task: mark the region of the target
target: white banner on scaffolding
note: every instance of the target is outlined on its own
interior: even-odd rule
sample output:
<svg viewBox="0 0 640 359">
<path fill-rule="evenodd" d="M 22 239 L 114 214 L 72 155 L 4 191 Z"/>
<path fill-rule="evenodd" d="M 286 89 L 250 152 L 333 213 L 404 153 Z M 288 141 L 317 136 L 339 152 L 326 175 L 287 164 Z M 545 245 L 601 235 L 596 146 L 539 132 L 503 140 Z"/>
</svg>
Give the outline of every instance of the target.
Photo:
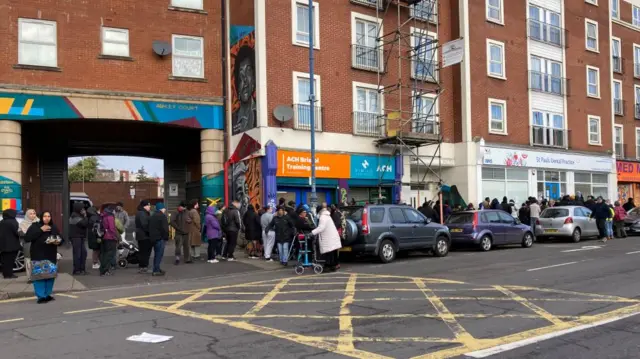
<svg viewBox="0 0 640 359">
<path fill-rule="evenodd" d="M 442 45 L 442 68 L 443 68 L 460 63 L 462 61 L 464 53 L 464 39 L 457 39 L 446 43 Z"/>
</svg>

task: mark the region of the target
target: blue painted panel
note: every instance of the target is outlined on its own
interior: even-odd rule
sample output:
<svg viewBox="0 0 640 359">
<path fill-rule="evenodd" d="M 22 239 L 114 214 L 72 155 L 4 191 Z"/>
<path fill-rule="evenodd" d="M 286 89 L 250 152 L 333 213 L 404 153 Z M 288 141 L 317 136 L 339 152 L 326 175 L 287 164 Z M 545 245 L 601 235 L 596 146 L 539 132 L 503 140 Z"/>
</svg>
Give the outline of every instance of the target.
<svg viewBox="0 0 640 359">
<path fill-rule="evenodd" d="M 396 166 L 394 157 L 390 156 L 362 155 L 351 155 L 350 166 L 350 175 L 351 179 L 367 179 L 378 180 L 381 178 L 384 180 L 389 180 L 393 181 L 395 177 Z"/>
</svg>

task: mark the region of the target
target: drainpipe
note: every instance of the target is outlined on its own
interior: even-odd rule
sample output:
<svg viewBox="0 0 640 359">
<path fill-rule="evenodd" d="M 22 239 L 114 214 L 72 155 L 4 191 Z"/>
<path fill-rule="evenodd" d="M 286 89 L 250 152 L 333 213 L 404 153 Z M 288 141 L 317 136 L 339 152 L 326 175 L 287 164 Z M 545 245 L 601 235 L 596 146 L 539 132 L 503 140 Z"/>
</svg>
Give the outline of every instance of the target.
<svg viewBox="0 0 640 359">
<path fill-rule="evenodd" d="M 229 165 L 228 161 L 229 159 L 229 150 L 230 142 L 229 129 L 230 125 L 228 119 L 227 113 L 228 107 L 227 103 L 228 99 L 228 71 L 227 64 L 228 48 L 229 48 L 227 40 L 227 19 L 228 7 L 227 0 L 221 0 L 221 30 L 222 42 L 221 40 L 222 47 L 221 51 L 222 57 L 222 61 L 223 89 L 222 93 L 223 99 L 223 112 L 225 117 L 224 140 L 224 203 L 225 207 L 228 207 L 230 195 L 231 191 L 229 187 L 229 175 L 228 171 Z"/>
</svg>

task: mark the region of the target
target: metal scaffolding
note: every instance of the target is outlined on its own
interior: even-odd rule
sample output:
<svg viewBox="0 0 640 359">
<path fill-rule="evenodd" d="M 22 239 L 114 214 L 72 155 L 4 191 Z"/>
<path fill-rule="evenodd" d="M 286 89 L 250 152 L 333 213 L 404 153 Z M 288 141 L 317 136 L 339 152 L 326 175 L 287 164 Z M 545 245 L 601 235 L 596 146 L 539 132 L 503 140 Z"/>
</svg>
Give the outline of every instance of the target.
<svg viewBox="0 0 640 359">
<path fill-rule="evenodd" d="M 438 98 L 442 92 L 439 75 L 441 66 L 438 56 L 439 49 L 437 0 L 374 0 L 376 7 L 376 16 L 379 23 L 383 23 L 386 27 L 383 33 L 379 25 L 376 40 L 377 46 L 369 51 L 374 51 L 373 56 L 362 51 L 365 56 L 382 58 L 377 64 L 378 92 L 384 95 L 385 104 L 378 123 L 380 128 L 376 142 L 380 153 L 382 148 L 390 149 L 392 153 L 410 157 L 411 164 L 417 173 L 417 178 L 412 174 L 410 183 L 402 183 L 420 191 L 429 192 L 429 183 L 436 183 L 439 190 L 442 183 L 441 168 L 442 164 L 441 157 L 442 138 L 438 110 Z M 392 29 L 388 30 L 389 24 L 393 24 Z"/>
</svg>

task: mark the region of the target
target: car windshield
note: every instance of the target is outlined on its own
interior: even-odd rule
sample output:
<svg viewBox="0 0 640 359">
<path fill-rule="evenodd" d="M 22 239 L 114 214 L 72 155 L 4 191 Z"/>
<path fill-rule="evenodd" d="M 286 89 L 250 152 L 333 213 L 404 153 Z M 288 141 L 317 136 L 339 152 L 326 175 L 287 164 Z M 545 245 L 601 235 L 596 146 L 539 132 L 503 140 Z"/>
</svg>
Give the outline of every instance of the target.
<svg viewBox="0 0 640 359">
<path fill-rule="evenodd" d="M 474 214 L 472 213 L 454 213 L 450 215 L 446 221 L 446 224 L 469 224 L 473 222 Z"/>
<path fill-rule="evenodd" d="M 345 213 L 345 218 L 349 218 L 356 222 L 360 221 L 362 219 L 363 209 L 364 208 L 356 209 L 354 207 L 353 211 L 343 211 L 344 215 Z"/>
<path fill-rule="evenodd" d="M 548 208 L 543 211 L 541 215 L 541 218 L 557 218 L 568 217 L 569 215 L 569 210 L 565 208 Z"/>
</svg>

